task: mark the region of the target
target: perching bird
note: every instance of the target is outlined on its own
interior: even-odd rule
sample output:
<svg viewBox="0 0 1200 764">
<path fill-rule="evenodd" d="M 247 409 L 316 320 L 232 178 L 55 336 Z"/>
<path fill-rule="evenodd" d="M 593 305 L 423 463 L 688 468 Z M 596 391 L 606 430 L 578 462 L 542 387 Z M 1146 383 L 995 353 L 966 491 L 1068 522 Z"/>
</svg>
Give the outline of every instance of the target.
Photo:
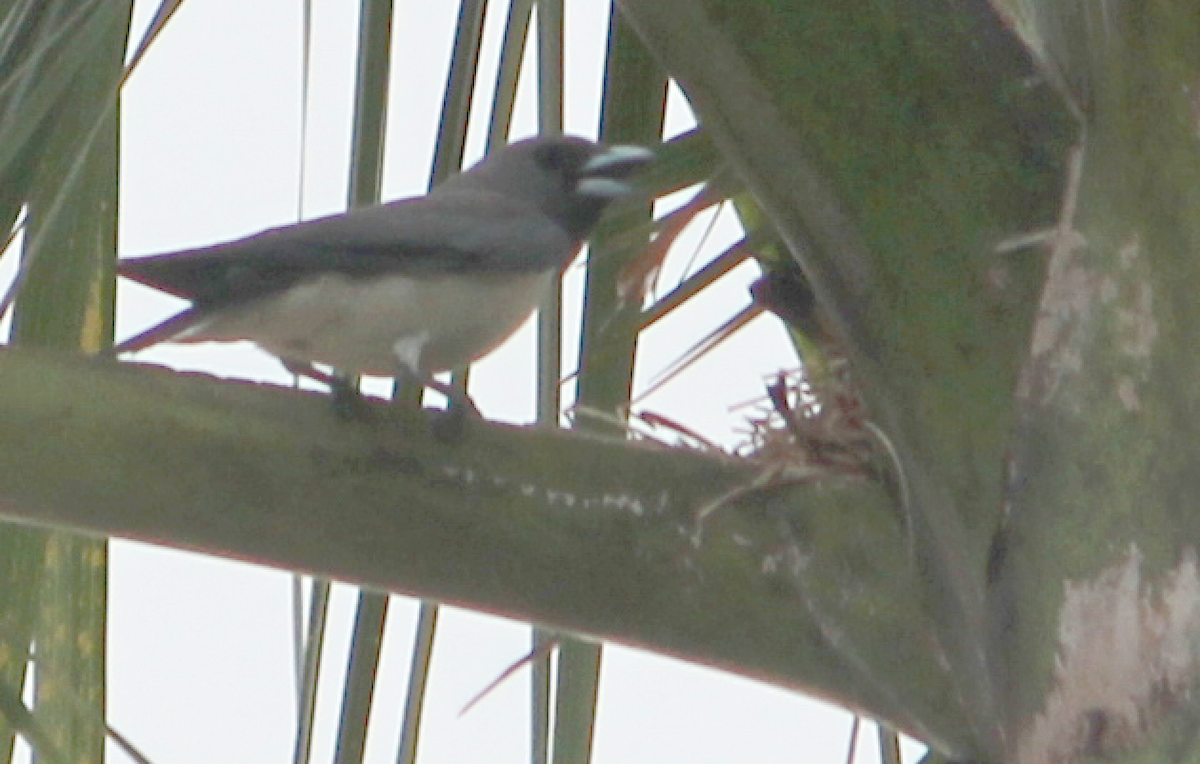
<svg viewBox="0 0 1200 764">
<path fill-rule="evenodd" d="M 116 353 L 134 351 L 164 341 L 184 343 L 251 340 L 292 367 L 326 363 L 343 373 L 406 377 L 426 384 L 434 373 L 459 367 L 484 356 L 514 332 L 535 309 L 558 273 L 573 259 L 610 201 L 631 191 L 627 178 L 653 158 L 649 149 L 633 146 L 608 146 L 573 137 L 540 137 L 512 144 L 437 187 L 430 194 L 269 230 L 240 240 L 201 249 L 120 261 L 120 275 L 193 302 L 191 308 L 115 347 Z"/>
</svg>

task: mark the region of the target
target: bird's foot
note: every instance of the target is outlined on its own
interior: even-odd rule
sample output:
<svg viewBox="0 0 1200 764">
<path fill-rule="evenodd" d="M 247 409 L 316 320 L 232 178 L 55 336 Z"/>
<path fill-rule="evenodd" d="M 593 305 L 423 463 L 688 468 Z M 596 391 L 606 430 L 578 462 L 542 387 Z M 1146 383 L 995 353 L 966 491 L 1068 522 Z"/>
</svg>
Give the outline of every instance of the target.
<svg viewBox="0 0 1200 764">
<path fill-rule="evenodd" d="M 437 441 L 451 445 L 461 443 L 466 436 L 471 417 L 459 406 L 452 405 L 445 410 L 433 409 L 428 409 L 428 417 L 430 432 Z"/>
<path fill-rule="evenodd" d="M 333 409 L 336 416 L 344 421 L 369 421 L 372 417 L 372 410 L 352 379 L 334 376 L 329 383 Z"/>
<path fill-rule="evenodd" d="M 426 380 L 426 386 L 443 394 L 448 399 L 448 406 L 445 410 L 436 412 L 430 419 L 431 430 L 435 438 L 446 443 L 458 443 L 464 438 L 471 423 L 483 420 L 483 416 L 466 392 L 457 387 L 434 380 Z"/>
<path fill-rule="evenodd" d="M 336 372 L 329 373 L 322 371 L 309 362 L 290 359 L 281 359 L 284 366 L 289 372 L 298 377 L 303 376 L 327 385 L 330 389 L 333 410 L 338 418 L 349 421 L 365 421 L 371 418 L 371 410 L 363 396 L 358 389 L 355 379 Z"/>
</svg>

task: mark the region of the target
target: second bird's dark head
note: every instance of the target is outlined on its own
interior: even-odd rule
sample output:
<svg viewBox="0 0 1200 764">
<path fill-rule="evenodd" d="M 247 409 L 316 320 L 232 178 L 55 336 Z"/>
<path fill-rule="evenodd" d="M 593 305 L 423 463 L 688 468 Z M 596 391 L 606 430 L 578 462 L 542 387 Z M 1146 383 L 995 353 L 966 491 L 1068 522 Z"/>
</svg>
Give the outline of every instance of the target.
<svg viewBox="0 0 1200 764">
<path fill-rule="evenodd" d="M 607 205 L 615 199 L 630 193 L 635 189 L 628 181 L 640 169 L 652 161 L 655 155 L 648 149 L 631 145 L 606 145 L 575 137 L 559 136 L 528 139 L 515 143 L 491 155 L 460 177 L 471 176 L 472 182 L 490 185 L 495 178 L 495 189 L 507 196 L 515 196 L 534 203 L 546 214 L 558 221 L 573 238 L 582 241 L 590 234 Z"/>
</svg>

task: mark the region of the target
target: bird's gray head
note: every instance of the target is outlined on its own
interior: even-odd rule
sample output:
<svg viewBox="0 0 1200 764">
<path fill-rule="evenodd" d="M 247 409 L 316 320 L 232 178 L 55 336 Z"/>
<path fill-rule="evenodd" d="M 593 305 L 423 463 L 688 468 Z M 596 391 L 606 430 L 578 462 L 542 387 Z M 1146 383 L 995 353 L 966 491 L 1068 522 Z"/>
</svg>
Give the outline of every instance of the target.
<svg viewBox="0 0 1200 764">
<path fill-rule="evenodd" d="M 470 178 L 473 183 L 491 186 L 506 196 L 526 199 L 559 222 L 572 237 L 581 241 L 588 236 L 608 203 L 634 190 L 627 181 L 637 170 L 650 162 L 654 155 L 649 149 L 630 145 L 606 145 L 575 137 L 561 136 L 534 138 L 514 143 L 495 153 L 459 177 Z"/>
</svg>

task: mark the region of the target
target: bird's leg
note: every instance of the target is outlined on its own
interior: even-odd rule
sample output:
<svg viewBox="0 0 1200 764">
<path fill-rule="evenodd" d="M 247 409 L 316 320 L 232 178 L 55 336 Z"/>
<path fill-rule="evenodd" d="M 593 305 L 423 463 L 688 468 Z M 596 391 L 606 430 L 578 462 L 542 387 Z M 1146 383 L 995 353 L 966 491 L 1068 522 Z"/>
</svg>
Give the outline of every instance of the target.
<svg viewBox="0 0 1200 764">
<path fill-rule="evenodd" d="M 435 436 L 444 441 L 453 442 L 461 439 L 465 430 L 470 422 L 481 421 L 483 416 L 470 397 L 462 387 L 452 384 L 443 383 L 432 380 L 434 389 L 446 396 L 448 400 L 447 409 L 435 418 L 432 425 Z"/>
<path fill-rule="evenodd" d="M 448 397 L 449 405 L 445 413 L 437 416 L 433 423 L 434 434 L 445 440 L 458 440 L 468 419 L 482 419 L 482 414 L 464 391 L 437 380 L 421 369 L 421 358 L 429 338 L 428 332 L 423 332 L 404 338 L 395 342 L 392 349 L 398 362 L 396 379 L 398 388 L 404 383 L 410 383 L 421 388 L 430 388 Z"/>
<path fill-rule="evenodd" d="M 429 416 L 430 425 L 434 435 L 440 440 L 447 442 L 454 442 L 461 439 L 468 421 L 482 419 L 482 415 L 466 393 L 455 387 L 414 371 L 410 368 L 402 365 L 398 368 L 396 378 L 398 396 L 405 387 L 409 386 L 419 392 L 425 388 L 434 390 L 446 396 L 450 404 L 445 411 L 430 410 Z"/>
<path fill-rule="evenodd" d="M 329 386 L 335 415 L 343 419 L 358 420 L 367 419 L 370 411 L 354 379 L 338 372 L 328 373 L 321 371 L 309 362 L 292 359 L 280 359 L 285 368 L 294 375 L 307 377 Z"/>
<path fill-rule="evenodd" d="M 358 387 L 358 382 L 357 378 L 334 372 L 329 378 L 330 391 L 335 413 L 340 417 L 347 420 L 366 420 L 370 418 L 371 411 L 364 397 Z"/>
<path fill-rule="evenodd" d="M 466 392 L 451 384 L 441 382 L 435 379 L 429 378 L 423 382 L 424 386 L 439 392 L 448 399 L 448 410 L 456 411 L 475 419 L 483 419 L 483 415 Z"/>
</svg>

